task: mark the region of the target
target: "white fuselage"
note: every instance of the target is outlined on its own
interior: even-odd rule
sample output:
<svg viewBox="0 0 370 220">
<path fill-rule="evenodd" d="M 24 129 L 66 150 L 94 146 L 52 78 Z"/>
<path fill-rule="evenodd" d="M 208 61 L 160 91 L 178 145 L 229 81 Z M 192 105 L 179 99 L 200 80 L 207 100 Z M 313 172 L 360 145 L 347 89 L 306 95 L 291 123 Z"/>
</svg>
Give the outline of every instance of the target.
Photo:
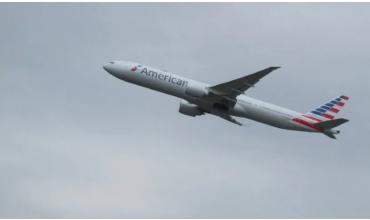
<svg viewBox="0 0 370 220">
<path fill-rule="evenodd" d="M 166 71 L 160 70 L 136 63 L 123 61 L 115 61 L 105 65 L 104 64 L 104 69 L 119 79 L 158 91 L 186 100 L 191 103 L 198 105 L 203 111 L 210 113 L 212 108 L 211 104 L 201 97 L 194 97 L 186 93 L 187 86 L 197 86 L 195 87 L 206 88 L 210 86 L 207 84 L 182 77 Z M 304 131 L 316 132 L 317 130 L 295 122 L 293 119 L 303 117 L 301 113 L 297 112 L 281 107 L 252 98 L 242 94 L 237 97 L 237 102 L 232 108 L 228 109 L 228 114 L 239 117 L 247 118 L 276 127 L 284 129 Z"/>
</svg>

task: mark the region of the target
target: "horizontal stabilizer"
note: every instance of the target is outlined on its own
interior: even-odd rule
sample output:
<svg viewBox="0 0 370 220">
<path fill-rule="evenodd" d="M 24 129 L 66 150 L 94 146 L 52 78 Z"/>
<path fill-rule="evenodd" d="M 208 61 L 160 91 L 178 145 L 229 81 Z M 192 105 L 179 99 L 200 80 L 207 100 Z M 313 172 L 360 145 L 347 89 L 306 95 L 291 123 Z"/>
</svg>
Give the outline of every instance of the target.
<svg viewBox="0 0 370 220">
<path fill-rule="evenodd" d="M 335 119 L 327 121 L 319 122 L 315 124 L 313 124 L 317 127 L 325 129 L 325 130 L 334 128 L 340 125 L 349 121 L 348 119 L 340 118 L 339 119 Z"/>
<path fill-rule="evenodd" d="M 333 133 L 327 132 L 323 134 L 325 134 L 325 135 L 333 139 L 336 139 L 335 135 Z"/>
</svg>

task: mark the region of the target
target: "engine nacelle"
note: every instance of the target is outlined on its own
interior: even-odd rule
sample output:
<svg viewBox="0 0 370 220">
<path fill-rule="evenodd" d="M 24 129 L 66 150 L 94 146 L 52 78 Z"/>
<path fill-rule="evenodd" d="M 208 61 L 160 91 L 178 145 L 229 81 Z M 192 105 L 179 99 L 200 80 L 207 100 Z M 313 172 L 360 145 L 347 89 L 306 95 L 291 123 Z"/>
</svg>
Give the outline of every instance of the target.
<svg viewBox="0 0 370 220">
<path fill-rule="evenodd" d="M 208 95 L 209 92 L 205 86 L 201 84 L 195 83 L 194 82 L 192 83 L 189 82 L 189 83 L 186 88 L 185 93 L 188 95 L 195 97 L 203 97 L 207 95 Z"/>
<path fill-rule="evenodd" d="M 190 103 L 184 100 L 181 100 L 179 110 L 179 112 L 185 115 L 191 116 L 194 117 L 198 115 L 202 115 L 203 114 L 203 110 L 202 112 L 197 105 L 193 104 Z"/>
</svg>

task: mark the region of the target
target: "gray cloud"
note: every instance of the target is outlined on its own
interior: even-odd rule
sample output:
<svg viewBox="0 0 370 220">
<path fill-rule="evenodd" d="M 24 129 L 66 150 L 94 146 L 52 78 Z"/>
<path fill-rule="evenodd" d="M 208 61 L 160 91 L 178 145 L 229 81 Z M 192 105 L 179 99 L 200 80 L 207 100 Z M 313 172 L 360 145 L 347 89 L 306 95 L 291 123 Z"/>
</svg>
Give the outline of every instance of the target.
<svg viewBox="0 0 370 220">
<path fill-rule="evenodd" d="M 366 72 L 370 55 L 369 4 L 310 4 L 236 3 L 224 4 L 122 3 L 104 4 L 20 3 L 16 4 L 2 3 L 0 9 L 1 42 L 0 47 L 1 148 L 0 159 L 0 217 L 52 217 L 188 218 L 369 218 L 370 178 L 370 151 L 367 142 L 368 101 L 370 77 Z M 254 97 L 304 112 L 338 95 L 347 94 L 352 98 L 341 115 L 352 122 L 342 126 L 342 133 L 336 142 L 320 135 L 279 130 L 245 119 L 246 127 L 241 128 L 212 116 L 205 116 L 194 119 L 177 113 L 179 100 L 117 80 L 100 68 L 105 62 L 118 59 L 135 61 L 169 70 L 187 77 L 215 84 L 241 76 L 271 65 L 280 65 L 284 67 L 267 77 L 247 94 Z"/>
</svg>

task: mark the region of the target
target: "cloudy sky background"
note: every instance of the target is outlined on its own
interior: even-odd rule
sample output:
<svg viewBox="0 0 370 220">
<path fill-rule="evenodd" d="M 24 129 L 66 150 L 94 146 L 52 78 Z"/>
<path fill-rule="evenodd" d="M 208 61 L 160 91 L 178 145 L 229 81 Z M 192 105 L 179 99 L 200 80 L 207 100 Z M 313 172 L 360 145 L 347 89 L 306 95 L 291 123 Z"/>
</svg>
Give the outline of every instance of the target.
<svg viewBox="0 0 370 220">
<path fill-rule="evenodd" d="M 370 151 L 368 134 L 370 82 L 369 68 L 370 48 L 370 5 L 366 3 L 358 4 L 273 4 L 269 3 L 199 4 L 125 4 L 12 4 L 0 3 L 0 133 L 0 217 L 56 217 L 185 218 L 370 218 Z M 224 82 L 273 65 L 283 66 L 259 83 L 256 88 L 248 91 L 248 95 L 299 111 L 305 112 L 338 95 L 348 95 L 351 99 L 340 116 L 352 120 L 343 126 L 337 141 L 321 135 L 281 130 L 244 119 L 245 127 L 240 127 L 210 115 L 194 118 L 178 114 L 178 99 L 120 81 L 104 71 L 101 66 L 109 60 L 129 60 L 168 70 L 187 77 L 213 84 Z"/>
</svg>

